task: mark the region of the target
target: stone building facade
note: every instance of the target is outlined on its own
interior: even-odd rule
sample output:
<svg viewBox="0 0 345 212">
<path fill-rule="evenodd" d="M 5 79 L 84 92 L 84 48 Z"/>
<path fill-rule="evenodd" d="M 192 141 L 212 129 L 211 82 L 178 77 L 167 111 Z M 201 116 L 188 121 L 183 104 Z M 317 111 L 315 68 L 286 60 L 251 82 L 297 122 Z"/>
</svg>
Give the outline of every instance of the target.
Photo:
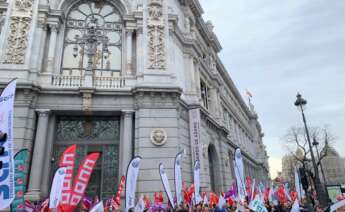
<svg viewBox="0 0 345 212">
<path fill-rule="evenodd" d="M 172 185 L 173 185 L 174 156 L 184 148 L 186 152 L 183 162 L 183 180 L 191 184 L 193 161 L 190 134 L 190 111 L 195 109 L 201 113 L 197 118 L 200 123 L 201 182 L 202 190 L 219 192 L 227 189 L 234 179 L 232 160 L 235 149 L 241 147 L 244 157 L 246 174 L 254 177 L 259 181 L 269 181 L 268 157 L 262 140 L 263 134 L 256 113 L 247 107 L 225 68 L 217 55 L 221 50 L 221 46 L 213 30 L 212 24 L 202 19 L 203 9 L 197 0 L 17 0 L 1 1 L 0 82 L 3 88 L 11 78 L 17 78 L 17 88 L 14 125 L 16 151 L 26 147 L 31 153 L 28 186 L 26 197 L 35 201 L 48 196 L 53 173 L 62 151 L 71 144 L 77 144 L 77 165 L 88 152 L 102 152 L 86 192 L 90 195 L 98 195 L 103 199 L 114 193 L 120 176 L 125 173 L 127 165 L 133 156 L 139 155 L 143 158 L 137 186 L 138 193 L 152 193 L 163 189 L 158 172 L 158 163 L 163 162 Z"/>
</svg>

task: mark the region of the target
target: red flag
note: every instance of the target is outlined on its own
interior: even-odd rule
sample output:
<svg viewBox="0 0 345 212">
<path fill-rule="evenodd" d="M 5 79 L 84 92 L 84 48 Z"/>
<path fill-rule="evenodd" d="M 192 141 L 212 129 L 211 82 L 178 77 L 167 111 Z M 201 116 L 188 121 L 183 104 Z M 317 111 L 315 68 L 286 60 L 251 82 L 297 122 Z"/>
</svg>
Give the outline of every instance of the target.
<svg viewBox="0 0 345 212">
<path fill-rule="evenodd" d="M 59 167 L 66 167 L 66 173 L 63 184 L 60 203 L 61 207 L 59 208 L 67 208 L 69 204 L 71 194 L 72 190 L 72 183 L 73 173 L 75 162 L 76 150 L 76 146 L 75 144 L 67 148 L 61 156 L 59 164 Z"/>
<path fill-rule="evenodd" d="M 280 186 L 277 191 L 277 194 L 279 202 L 282 203 L 282 204 L 287 202 L 287 198 L 285 194 L 285 190 L 284 186 Z"/>
<path fill-rule="evenodd" d="M 116 196 L 115 199 L 113 196 L 112 201 L 112 208 L 117 210 L 120 209 L 121 199 L 121 194 L 123 190 L 125 183 L 125 176 L 122 176 L 119 183 Z"/>
<path fill-rule="evenodd" d="M 245 182 L 246 191 L 249 198 L 251 198 L 252 190 L 251 192 L 252 188 L 252 181 L 251 177 L 247 176 Z"/>
<path fill-rule="evenodd" d="M 146 209 L 150 208 L 151 204 L 150 200 L 148 196 L 144 195 L 143 201 L 144 199 L 145 207 Z"/>
<path fill-rule="evenodd" d="M 292 191 L 291 190 L 290 195 L 292 202 L 294 202 L 297 198 L 297 192 L 296 191 Z"/>
<path fill-rule="evenodd" d="M 93 170 L 98 158 L 99 158 L 100 154 L 101 153 L 91 153 L 83 160 L 79 167 L 77 177 L 76 175 L 74 186 L 71 194 L 70 205 L 73 209 L 75 209 L 81 200 L 84 194 L 85 190 L 87 186 Z"/>
<path fill-rule="evenodd" d="M 211 192 L 210 195 L 210 204 L 211 206 L 216 205 L 218 204 L 219 200 L 218 194 L 217 196 L 215 193 Z"/>
</svg>

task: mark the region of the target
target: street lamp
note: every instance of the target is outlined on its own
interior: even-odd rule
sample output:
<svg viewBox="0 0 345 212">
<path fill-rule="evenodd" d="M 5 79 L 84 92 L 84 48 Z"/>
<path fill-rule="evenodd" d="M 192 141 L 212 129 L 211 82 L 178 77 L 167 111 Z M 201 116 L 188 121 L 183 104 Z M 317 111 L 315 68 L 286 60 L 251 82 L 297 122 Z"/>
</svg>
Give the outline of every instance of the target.
<svg viewBox="0 0 345 212">
<path fill-rule="evenodd" d="M 318 169 L 315 158 L 314 153 L 312 147 L 312 143 L 310 139 L 309 131 L 308 129 L 306 120 L 304 112 L 305 106 L 307 103 L 307 101 L 306 100 L 302 98 L 302 95 L 298 93 L 297 95 L 297 99 L 294 104 L 295 106 L 301 110 L 302 116 L 303 121 L 307 139 L 310 151 L 312 163 L 314 169 L 315 177 L 314 184 L 315 182 L 315 187 L 317 194 L 318 199 L 320 203 L 323 207 L 327 206 L 327 202 L 328 202 L 326 198 L 325 190 L 324 190 L 320 180 Z"/>
</svg>

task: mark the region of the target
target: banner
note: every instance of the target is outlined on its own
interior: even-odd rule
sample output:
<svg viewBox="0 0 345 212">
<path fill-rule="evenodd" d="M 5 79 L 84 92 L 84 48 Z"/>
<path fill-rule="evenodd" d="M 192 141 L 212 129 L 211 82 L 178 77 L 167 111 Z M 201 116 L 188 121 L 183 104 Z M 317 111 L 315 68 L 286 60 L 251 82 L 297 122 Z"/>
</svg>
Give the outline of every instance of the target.
<svg viewBox="0 0 345 212">
<path fill-rule="evenodd" d="M 337 209 L 338 209 L 345 206 L 345 200 L 341 200 L 343 201 L 340 201 L 336 203 L 331 206 L 330 211 L 331 212 L 337 211 Z"/>
<path fill-rule="evenodd" d="M 301 183 L 299 174 L 297 169 L 296 166 L 294 171 L 295 179 L 295 188 L 298 195 L 298 199 L 301 200 L 302 198 L 302 191 L 303 189 Z"/>
<path fill-rule="evenodd" d="M 265 205 L 258 196 L 252 201 L 251 202 L 249 206 L 250 209 L 257 212 L 268 212 L 268 211 Z"/>
<path fill-rule="evenodd" d="M 73 180 L 73 174 L 75 163 L 76 149 L 76 145 L 71 145 L 73 146 L 68 147 L 61 156 L 59 164 L 59 167 L 66 167 L 66 174 L 64 179 L 60 202 L 62 207 L 68 206 L 70 202 L 71 192 L 72 192 Z"/>
<path fill-rule="evenodd" d="M 14 165 L 13 142 L 13 123 L 14 103 L 16 87 L 16 80 L 12 80 L 4 89 L 1 94 L 0 99 L 0 131 L 7 134 L 7 140 L 4 142 L 0 142 L 0 144 L 4 149 L 4 155 L 0 156 L 0 160 L 3 162 L 3 166 L 0 172 L 0 210 L 9 207 L 15 197 Z"/>
<path fill-rule="evenodd" d="M 201 156 L 201 149 L 200 130 L 200 109 L 198 108 L 194 109 L 190 109 L 189 111 L 189 115 L 190 135 L 192 152 L 192 162 L 194 162 L 198 160 L 201 161 L 202 157 Z"/>
<path fill-rule="evenodd" d="M 125 208 L 126 212 L 131 208 L 133 208 L 135 205 L 135 195 L 137 179 L 139 173 L 139 169 L 141 158 L 142 157 L 136 156 L 138 157 L 134 157 L 129 164 L 127 169 L 126 186 L 126 203 Z"/>
<path fill-rule="evenodd" d="M 116 209 L 116 210 L 120 209 L 121 199 L 121 194 L 123 190 L 123 188 L 125 184 L 125 176 L 122 176 L 119 183 L 116 196 L 114 200 L 113 198 L 112 204 L 112 208 Z"/>
<path fill-rule="evenodd" d="M 179 204 L 182 203 L 183 200 L 182 195 L 182 160 L 184 151 L 182 151 L 176 155 L 175 160 L 174 172 L 175 178 L 175 187 L 176 201 L 177 205 L 181 205 Z"/>
<path fill-rule="evenodd" d="M 15 169 L 15 178 L 14 176 L 15 182 L 15 198 L 12 203 L 11 205 L 12 211 L 19 211 L 24 210 L 25 205 L 24 194 L 24 193 L 26 189 L 27 180 L 28 168 L 28 158 L 29 152 L 27 149 L 23 149 L 16 153 L 14 157 Z"/>
<path fill-rule="evenodd" d="M 76 207 L 78 205 L 82 198 L 84 194 L 85 190 L 87 186 L 92 173 L 95 165 L 100 155 L 100 153 L 92 153 L 88 155 L 87 155 L 85 159 L 82 162 L 79 167 L 77 177 L 76 175 L 74 186 L 71 194 L 70 205 L 72 209 Z"/>
<path fill-rule="evenodd" d="M 195 203 L 198 204 L 202 201 L 202 199 L 200 195 L 200 162 L 198 159 L 196 162 L 195 160 L 194 169 L 194 180 L 195 190 L 194 194 L 195 198 Z"/>
<path fill-rule="evenodd" d="M 143 212 L 145 208 L 145 204 L 143 198 L 143 196 L 141 196 L 134 210 L 134 212 Z"/>
<path fill-rule="evenodd" d="M 234 166 L 236 179 L 238 191 L 238 195 L 240 199 L 240 200 L 244 200 L 246 196 L 246 188 L 244 174 L 244 170 L 243 161 L 240 149 L 236 149 L 235 154 Z"/>
<path fill-rule="evenodd" d="M 174 207 L 174 202 L 173 197 L 170 186 L 168 178 L 164 169 L 164 167 L 162 163 L 160 163 L 159 166 L 159 172 L 161 179 L 162 182 L 166 193 L 168 197 L 170 203 L 172 207 L 173 209 Z"/>
<path fill-rule="evenodd" d="M 50 194 L 49 203 L 49 209 L 53 209 L 57 208 L 60 201 L 63 187 L 64 179 L 66 175 L 66 167 L 61 167 L 56 171 L 54 176 Z"/>
<path fill-rule="evenodd" d="M 294 204 L 292 206 L 291 212 L 300 212 L 300 208 L 298 199 L 297 198 L 294 202 Z"/>
</svg>

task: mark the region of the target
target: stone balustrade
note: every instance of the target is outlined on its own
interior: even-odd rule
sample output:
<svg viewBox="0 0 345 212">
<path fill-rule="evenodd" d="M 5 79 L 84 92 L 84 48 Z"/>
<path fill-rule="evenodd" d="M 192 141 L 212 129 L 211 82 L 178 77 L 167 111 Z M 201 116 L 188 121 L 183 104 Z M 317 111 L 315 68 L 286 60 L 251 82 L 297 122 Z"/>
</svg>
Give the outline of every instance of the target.
<svg viewBox="0 0 345 212">
<path fill-rule="evenodd" d="M 52 85 L 53 87 L 66 88 L 76 88 L 85 86 L 85 77 L 83 76 L 63 75 L 53 75 L 52 78 Z M 93 87 L 97 88 L 108 89 L 114 89 L 121 88 L 125 87 L 126 83 L 126 81 L 124 77 L 107 76 L 95 76 L 93 77 L 92 78 L 92 83 Z"/>
</svg>

